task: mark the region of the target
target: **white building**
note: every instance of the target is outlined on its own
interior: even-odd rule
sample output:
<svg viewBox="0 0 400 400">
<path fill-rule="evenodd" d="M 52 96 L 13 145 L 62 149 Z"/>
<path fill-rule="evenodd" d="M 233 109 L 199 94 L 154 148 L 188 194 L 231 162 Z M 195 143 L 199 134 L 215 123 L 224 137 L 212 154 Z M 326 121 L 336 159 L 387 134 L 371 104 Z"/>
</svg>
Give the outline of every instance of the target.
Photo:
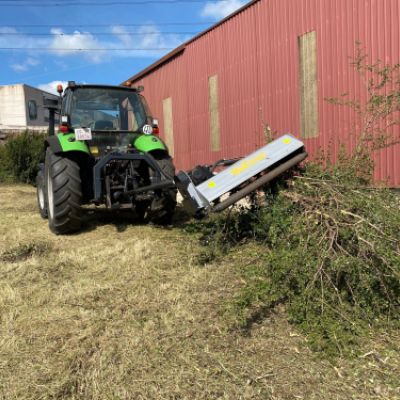
<svg viewBox="0 0 400 400">
<path fill-rule="evenodd" d="M 16 84 L 14 85 L 0 86 L 0 133 L 15 132 L 23 131 L 27 129 L 32 130 L 45 131 L 48 127 L 48 112 L 43 106 L 43 96 L 57 98 L 57 96 L 43 91 L 25 84 Z"/>
</svg>

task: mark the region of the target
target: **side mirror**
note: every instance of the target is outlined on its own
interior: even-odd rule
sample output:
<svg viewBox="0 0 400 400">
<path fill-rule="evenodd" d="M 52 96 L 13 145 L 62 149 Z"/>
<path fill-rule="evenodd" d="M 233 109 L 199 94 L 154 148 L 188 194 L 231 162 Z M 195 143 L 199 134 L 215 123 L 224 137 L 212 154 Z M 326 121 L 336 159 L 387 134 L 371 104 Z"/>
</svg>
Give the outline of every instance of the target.
<svg viewBox="0 0 400 400">
<path fill-rule="evenodd" d="M 60 98 L 56 98 L 52 97 L 53 98 L 46 97 L 44 94 L 43 99 L 43 107 L 48 110 L 49 116 L 49 135 L 54 135 L 55 133 L 55 114 L 59 112 L 59 108 L 61 103 Z"/>
<path fill-rule="evenodd" d="M 51 98 L 44 96 L 43 97 L 43 104 L 44 108 L 58 110 L 61 103 L 60 99 L 58 98 L 51 97 Z"/>
</svg>

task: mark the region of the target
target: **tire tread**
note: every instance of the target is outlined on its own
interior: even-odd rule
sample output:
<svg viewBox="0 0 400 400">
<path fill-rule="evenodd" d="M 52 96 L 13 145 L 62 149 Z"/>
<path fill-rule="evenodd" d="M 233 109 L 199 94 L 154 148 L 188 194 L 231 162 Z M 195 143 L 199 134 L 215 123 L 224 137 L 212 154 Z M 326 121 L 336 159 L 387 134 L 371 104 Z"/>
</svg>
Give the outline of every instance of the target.
<svg viewBox="0 0 400 400">
<path fill-rule="evenodd" d="M 51 230 L 56 234 L 66 234 L 75 232 L 81 228 L 83 213 L 81 208 L 82 198 L 82 191 L 79 165 L 74 161 L 66 157 L 55 154 L 48 148 L 46 156 L 46 160 L 47 168 L 50 168 L 49 175 L 52 178 L 54 211 L 52 219 L 49 212 L 49 225 Z"/>
</svg>

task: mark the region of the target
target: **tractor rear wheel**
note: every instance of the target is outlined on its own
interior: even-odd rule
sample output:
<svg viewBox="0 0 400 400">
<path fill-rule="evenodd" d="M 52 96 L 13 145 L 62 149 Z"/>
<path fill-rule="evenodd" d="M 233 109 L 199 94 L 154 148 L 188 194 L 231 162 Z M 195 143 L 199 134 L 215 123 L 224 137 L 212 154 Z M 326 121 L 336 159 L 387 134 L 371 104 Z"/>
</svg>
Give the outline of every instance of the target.
<svg viewBox="0 0 400 400">
<path fill-rule="evenodd" d="M 54 154 L 50 148 L 48 148 L 46 154 L 45 170 L 46 184 L 47 201 L 49 225 L 51 231 L 56 234 L 67 234 L 79 230 L 82 224 L 82 219 L 83 213 L 81 208 L 82 200 L 82 193 L 80 173 L 80 168 L 78 163 L 69 158 Z"/>
</svg>

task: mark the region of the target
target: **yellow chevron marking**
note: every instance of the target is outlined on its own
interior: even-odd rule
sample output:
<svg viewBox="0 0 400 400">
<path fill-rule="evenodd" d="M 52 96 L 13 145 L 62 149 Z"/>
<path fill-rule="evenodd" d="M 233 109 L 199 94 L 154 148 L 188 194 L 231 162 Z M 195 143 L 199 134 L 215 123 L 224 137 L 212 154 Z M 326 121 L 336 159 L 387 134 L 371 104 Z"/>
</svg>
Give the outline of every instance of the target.
<svg viewBox="0 0 400 400">
<path fill-rule="evenodd" d="M 236 167 L 231 170 L 231 174 L 234 176 L 238 176 L 239 175 L 250 168 L 251 167 L 264 160 L 267 158 L 267 154 L 264 152 L 258 154 L 252 158 L 245 160 L 242 161 L 239 166 Z"/>
</svg>

